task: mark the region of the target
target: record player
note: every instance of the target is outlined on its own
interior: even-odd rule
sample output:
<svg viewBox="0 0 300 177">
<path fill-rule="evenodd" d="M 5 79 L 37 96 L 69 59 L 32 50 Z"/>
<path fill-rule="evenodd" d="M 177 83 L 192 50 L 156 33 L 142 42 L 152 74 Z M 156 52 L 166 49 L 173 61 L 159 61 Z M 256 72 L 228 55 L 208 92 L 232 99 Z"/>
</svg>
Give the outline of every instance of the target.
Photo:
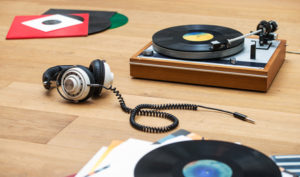
<svg viewBox="0 0 300 177">
<path fill-rule="evenodd" d="M 286 40 L 278 40 L 275 32 L 279 25 L 274 21 L 266 21 L 262 20 L 257 26 L 256 30 L 244 35 L 238 31 L 227 27 L 211 25 L 186 25 L 167 28 L 157 32 L 152 36 L 152 41 L 130 58 L 130 75 L 134 78 L 138 78 L 185 83 L 213 86 L 242 89 L 260 91 L 267 91 L 285 59 L 286 45 Z M 245 38 L 256 34 L 259 37 L 253 38 Z"/>
</svg>

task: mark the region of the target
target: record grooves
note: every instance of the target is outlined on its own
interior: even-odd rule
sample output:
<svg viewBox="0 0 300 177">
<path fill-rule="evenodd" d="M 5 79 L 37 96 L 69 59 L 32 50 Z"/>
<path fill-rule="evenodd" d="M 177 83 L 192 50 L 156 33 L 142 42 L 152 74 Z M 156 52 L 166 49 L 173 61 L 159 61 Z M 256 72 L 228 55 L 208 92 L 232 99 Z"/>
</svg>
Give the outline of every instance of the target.
<svg viewBox="0 0 300 177">
<path fill-rule="evenodd" d="M 228 56 L 233 55 L 243 50 L 244 39 L 241 39 L 232 43 L 230 47 L 216 50 L 211 49 L 211 42 L 216 40 L 222 42 L 226 40 L 238 37 L 242 35 L 239 31 L 229 28 L 220 26 L 210 25 L 184 25 L 182 26 L 177 26 L 161 30 L 154 34 L 152 38 L 154 50 L 161 54 L 168 56 L 185 59 L 202 59 L 219 58 Z"/>
<path fill-rule="evenodd" d="M 202 140 L 200 141 L 187 141 L 166 145 L 156 149 L 147 154 L 137 163 L 134 173 L 135 177 L 281 177 L 281 173 L 275 163 L 270 158 L 259 152 L 248 147 L 231 143 L 219 141 Z"/>
</svg>

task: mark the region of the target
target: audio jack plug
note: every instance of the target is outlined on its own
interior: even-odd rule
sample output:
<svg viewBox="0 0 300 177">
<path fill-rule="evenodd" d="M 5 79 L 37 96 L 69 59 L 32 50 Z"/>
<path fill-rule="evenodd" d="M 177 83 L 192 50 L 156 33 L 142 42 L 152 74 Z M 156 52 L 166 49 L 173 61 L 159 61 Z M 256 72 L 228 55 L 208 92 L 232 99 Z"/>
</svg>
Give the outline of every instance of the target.
<svg viewBox="0 0 300 177">
<path fill-rule="evenodd" d="M 250 123 L 255 124 L 255 120 L 249 118 L 245 115 L 237 112 L 234 112 L 233 115 L 234 117 L 244 121 L 246 121 Z"/>
<path fill-rule="evenodd" d="M 250 123 L 255 124 L 255 121 L 254 120 L 247 117 L 248 116 L 237 112 L 233 112 L 217 108 L 210 107 L 201 105 L 197 105 L 197 107 L 204 108 L 204 109 L 208 109 L 212 110 L 226 113 L 231 114 L 236 118 L 240 119 L 241 120 L 246 121 Z"/>
</svg>

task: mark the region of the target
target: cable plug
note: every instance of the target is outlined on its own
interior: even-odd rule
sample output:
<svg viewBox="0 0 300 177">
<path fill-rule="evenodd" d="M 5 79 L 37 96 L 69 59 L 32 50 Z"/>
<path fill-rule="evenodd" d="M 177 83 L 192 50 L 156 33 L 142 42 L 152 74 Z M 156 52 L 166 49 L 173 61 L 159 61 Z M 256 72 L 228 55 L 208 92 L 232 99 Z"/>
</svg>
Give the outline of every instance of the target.
<svg viewBox="0 0 300 177">
<path fill-rule="evenodd" d="M 234 117 L 244 121 L 246 121 L 250 123 L 255 124 L 255 121 L 254 120 L 247 117 L 248 116 L 237 112 L 234 112 L 233 115 Z"/>
</svg>

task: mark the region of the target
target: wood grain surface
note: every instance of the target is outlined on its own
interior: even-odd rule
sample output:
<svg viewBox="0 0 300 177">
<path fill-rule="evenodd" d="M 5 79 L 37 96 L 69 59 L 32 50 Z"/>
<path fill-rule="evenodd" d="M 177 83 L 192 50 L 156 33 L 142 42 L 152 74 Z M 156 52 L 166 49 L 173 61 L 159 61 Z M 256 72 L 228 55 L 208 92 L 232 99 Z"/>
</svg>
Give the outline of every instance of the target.
<svg viewBox="0 0 300 177">
<path fill-rule="evenodd" d="M 146 134 L 131 128 L 128 120 L 129 116 L 120 109 L 117 99 L 111 92 L 105 92 L 99 99 L 93 99 L 81 104 L 75 104 L 69 103 L 62 99 L 55 90 L 48 92 L 43 88 L 41 81 L 43 72 L 51 66 L 63 64 L 78 64 L 88 66 L 91 61 L 96 58 L 105 59 L 115 74 L 114 85 L 120 90 L 130 108 L 141 103 L 193 103 L 216 107 L 243 113 L 256 120 L 255 125 L 235 119 L 228 115 L 205 110 L 191 111 L 172 111 L 180 120 L 179 127 L 196 133 L 209 139 L 223 140 L 242 143 L 258 150 L 268 155 L 287 154 L 300 154 L 300 56 L 286 53 L 286 59 L 270 88 L 266 93 L 184 84 L 137 79 L 132 79 L 129 74 L 129 60 L 131 56 L 148 43 L 155 32 L 161 29 L 177 25 L 192 24 L 209 24 L 227 26 L 245 33 L 255 29 L 257 24 L 262 20 L 276 20 L 279 25 L 278 33 L 281 39 L 287 40 L 287 50 L 300 52 L 300 0 L 244 0 L 214 0 L 210 1 L 188 0 L 116 0 L 112 1 L 94 0 L 83 1 L 69 0 L 0 0 L 0 177 L 39 177 L 67 176 L 77 172 L 97 151 L 101 147 L 116 139 L 125 140 L 129 138 L 137 138 L 154 141 L 167 135 L 165 134 Z M 39 15 L 51 8 L 57 8 L 114 11 L 124 14 L 129 18 L 129 22 L 124 26 L 85 37 L 56 38 L 48 39 L 4 40 L 15 15 Z M 140 121 L 154 125 L 161 125 L 169 122 L 142 117 Z"/>
</svg>

